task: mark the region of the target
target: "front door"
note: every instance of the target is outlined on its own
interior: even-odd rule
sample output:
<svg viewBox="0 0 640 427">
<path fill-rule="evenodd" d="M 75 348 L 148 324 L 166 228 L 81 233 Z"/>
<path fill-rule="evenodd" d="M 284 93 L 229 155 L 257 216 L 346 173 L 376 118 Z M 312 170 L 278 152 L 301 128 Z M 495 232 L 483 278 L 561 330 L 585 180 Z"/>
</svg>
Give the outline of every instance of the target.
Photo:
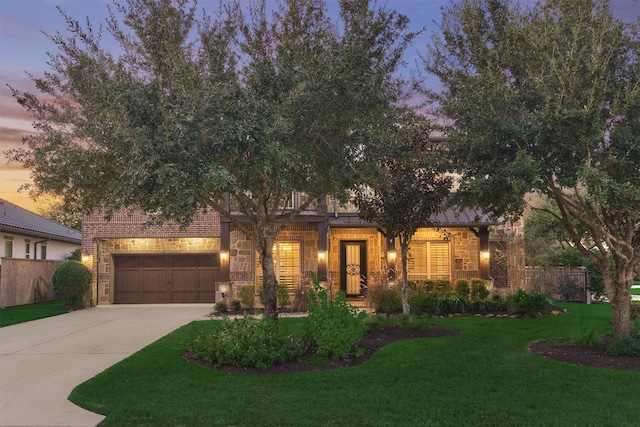
<svg viewBox="0 0 640 427">
<path fill-rule="evenodd" d="M 366 245 L 366 241 L 342 241 L 340 247 L 340 288 L 349 296 L 361 296 L 366 288 L 367 274 Z"/>
</svg>

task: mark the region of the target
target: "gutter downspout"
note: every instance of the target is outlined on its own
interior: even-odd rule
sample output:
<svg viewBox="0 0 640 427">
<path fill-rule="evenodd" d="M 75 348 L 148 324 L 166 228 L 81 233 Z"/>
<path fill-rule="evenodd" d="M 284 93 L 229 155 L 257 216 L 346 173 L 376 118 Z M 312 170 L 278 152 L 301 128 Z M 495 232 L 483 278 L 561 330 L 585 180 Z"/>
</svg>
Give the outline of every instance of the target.
<svg viewBox="0 0 640 427">
<path fill-rule="evenodd" d="M 35 260 L 39 259 L 37 258 L 38 254 L 37 247 L 39 243 L 43 243 L 48 241 L 51 239 L 46 239 L 44 240 L 36 241 L 34 244 L 34 260 Z"/>
</svg>

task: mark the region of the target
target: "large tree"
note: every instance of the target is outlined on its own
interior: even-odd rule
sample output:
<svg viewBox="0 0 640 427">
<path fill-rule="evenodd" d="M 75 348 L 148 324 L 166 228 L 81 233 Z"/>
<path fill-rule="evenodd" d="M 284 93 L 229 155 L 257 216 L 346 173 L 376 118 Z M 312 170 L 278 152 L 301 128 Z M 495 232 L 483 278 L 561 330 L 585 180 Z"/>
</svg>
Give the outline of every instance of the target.
<svg viewBox="0 0 640 427">
<path fill-rule="evenodd" d="M 437 98 L 445 115 L 452 120 L 450 149 L 458 171 L 462 174 L 459 196 L 498 215 L 522 213 L 525 193 L 533 191 L 547 195 L 556 205 L 555 215 L 562 223 L 578 249 L 597 264 L 604 277 L 607 296 L 612 303 L 614 335 L 624 335 L 630 332 L 630 292 L 634 271 L 640 263 L 640 44 L 636 25 L 614 18 L 608 0 L 546 0 L 524 8 L 517 2 L 497 0 L 461 0 L 444 11 L 440 34 L 434 37 L 426 67 L 441 79 L 444 90 Z M 615 264 L 615 278 L 608 273 L 611 258 Z M 589 250 L 592 243 L 598 251 Z"/>
<path fill-rule="evenodd" d="M 367 184 L 359 186 L 354 190 L 353 202 L 358 207 L 360 217 L 368 221 L 378 224 L 385 230 L 387 238 L 399 238 L 402 274 L 401 294 L 403 313 L 409 314 L 407 257 L 411 241 L 417 230 L 430 224 L 430 217 L 441 209 L 450 191 L 451 179 L 443 174 L 440 150 L 430 142 L 429 136 L 433 128 L 427 120 L 414 114 L 406 113 L 400 117 L 398 123 L 389 130 L 388 143 L 374 161 L 378 165 L 376 177 Z"/>
<path fill-rule="evenodd" d="M 198 211 L 217 210 L 253 241 L 263 267 L 266 313 L 277 317 L 276 295 L 277 285 L 271 249 L 278 233 L 303 210 L 329 192 L 345 199 L 345 190 L 360 182 L 368 148 L 378 143 L 392 104 L 402 102 L 402 85 L 396 74 L 404 50 L 415 35 L 407 31 L 408 19 L 384 8 L 370 7 L 370 0 L 341 0 L 339 20 L 331 21 L 324 0 L 281 0 L 270 10 L 265 1 L 224 1 L 212 16 L 197 8 L 194 0 L 128 0 L 122 4 L 114 1 L 104 34 L 67 16 L 69 36 L 56 33 L 50 37 L 60 50 L 50 58 L 51 71 L 34 80 L 43 97 L 14 90 L 14 97 L 34 116 L 37 133 L 25 139 L 26 148 L 10 152 L 7 156 L 32 170 L 34 195 L 52 193 L 88 211 L 102 210 L 107 217 L 121 208 L 152 213 L 152 222 L 188 224 Z M 282 210 L 293 191 L 306 192 L 309 201 L 286 211 Z M 117 42 L 115 48 L 107 49 L 106 35 Z"/>
</svg>

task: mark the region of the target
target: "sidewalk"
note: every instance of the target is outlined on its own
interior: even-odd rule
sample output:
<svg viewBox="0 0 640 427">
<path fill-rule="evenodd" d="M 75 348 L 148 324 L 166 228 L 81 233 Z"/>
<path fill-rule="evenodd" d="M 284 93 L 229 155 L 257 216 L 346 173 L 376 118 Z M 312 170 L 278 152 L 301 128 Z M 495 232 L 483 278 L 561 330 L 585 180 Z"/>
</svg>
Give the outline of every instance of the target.
<svg viewBox="0 0 640 427">
<path fill-rule="evenodd" d="M 186 323 L 203 317 L 212 310 L 210 304 L 166 305 L 106 305 L 21 324 L 0 328 L 0 426 L 95 426 L 103 420 L 104 416 L 87 411 L 69 402 L 66 398 L 76 386 Z"/>
</svg>

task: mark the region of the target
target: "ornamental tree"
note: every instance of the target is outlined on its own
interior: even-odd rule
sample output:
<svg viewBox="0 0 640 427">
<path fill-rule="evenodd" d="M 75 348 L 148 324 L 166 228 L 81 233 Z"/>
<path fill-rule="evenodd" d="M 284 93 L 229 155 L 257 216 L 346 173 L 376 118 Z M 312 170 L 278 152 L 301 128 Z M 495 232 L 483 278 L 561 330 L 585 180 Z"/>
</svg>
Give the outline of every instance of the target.
<svg viewBox="0 0 640 427">
<path fill-rule="evenodd" d="M 520 215 L 523 209 L 525 192 L 537 192 L 549 197 L 558 208 L 553 210 L 578 249 L 597 264 L 603 276 L 607 296 L 612 304 L 615 336 L 630 334 L 630 289 L 634 274 L 640 263 L 640 43 L 637 24 L 626 23 L 614 17 L 607 0 L 545 0 L 523 8 L 520 3 L 500 0 L 462 0 L 444 10 L 440 34 L 435 34 L 425 62 L 426 68 L 440 78 L 445 90 L 435 96 L 452 124 L 448 130 L 453 161 L 462 178 L 457 196 L 497 215 Z M 609 260 L 615 262 L 615 277 L 609 274 Z M 593 243 L 598 250 L 588 250 Z"/>
<path fill-rule="evenodd" d="M 56 194 L 69 204 L 82 206 L 85 212 L 100 210 L 108 217 L 120 208 L 154 213 L 150 222 L 188 224 L 198 211 L 216 210 L 253 241 L 263 267 L 266 313 L 277 318 L 277 285 L 271 249 L 278 233 L 303 210 L 329 192 L 345 199 L 345 190 L 359 182 L 369 148 L 379 143 L 391 105 L 402 101 L 403 85 L 395 74 L 404 51 L 415 35 L 407 31 L 408 18 L 382 8 L 370 8 L 368 0 L 341 0 L 339 20 L 331 21 L 324 0 L 279 0 L 271 11 L 264 0 L 251 0 L 245 9 L 238 0 L 223 0 L 213 16 L 198 9 L 195 0 L 129 0 L 113 3 L 104 32 L 66 16 L 68 36 L 57 33 L 50 36 L 59 51 L 50 58 L 51 69 L 34 81 L 43 98 L 13 89 L 15 98 L 34 116 L 37 133 L 24 139 L 25 148 L 8 152 L 8 157 L 32 170 L 33 195 Z M 308 201 L 293 209 L 281 210 L 294 190 L 308 194 Z M 103 36 L 115 41 L 118 48 L 107 50 Z"/>
<path fill-rule="evenodd" d="M 417 230 L 430 224 L 430 217 L 442 209 L 450 191 L 451 179 L 443 175 L 439 169 L 441 154 L 428 140 L 432 127 L 423 117 L 407 114 L 389 131 L 388 142 L 384 150 L 377 159 L 378 173 L 370 185 L 360 185 L 354 191 L 353 202 L 358 207 L 360 217 L 381 226 L 386 232 L 386 238 L 398 238 L 401 250 L 402 280 L 401 292 L 403 313 L 409 314 L 407 257 L 411 240 Z"/>
</svg>

